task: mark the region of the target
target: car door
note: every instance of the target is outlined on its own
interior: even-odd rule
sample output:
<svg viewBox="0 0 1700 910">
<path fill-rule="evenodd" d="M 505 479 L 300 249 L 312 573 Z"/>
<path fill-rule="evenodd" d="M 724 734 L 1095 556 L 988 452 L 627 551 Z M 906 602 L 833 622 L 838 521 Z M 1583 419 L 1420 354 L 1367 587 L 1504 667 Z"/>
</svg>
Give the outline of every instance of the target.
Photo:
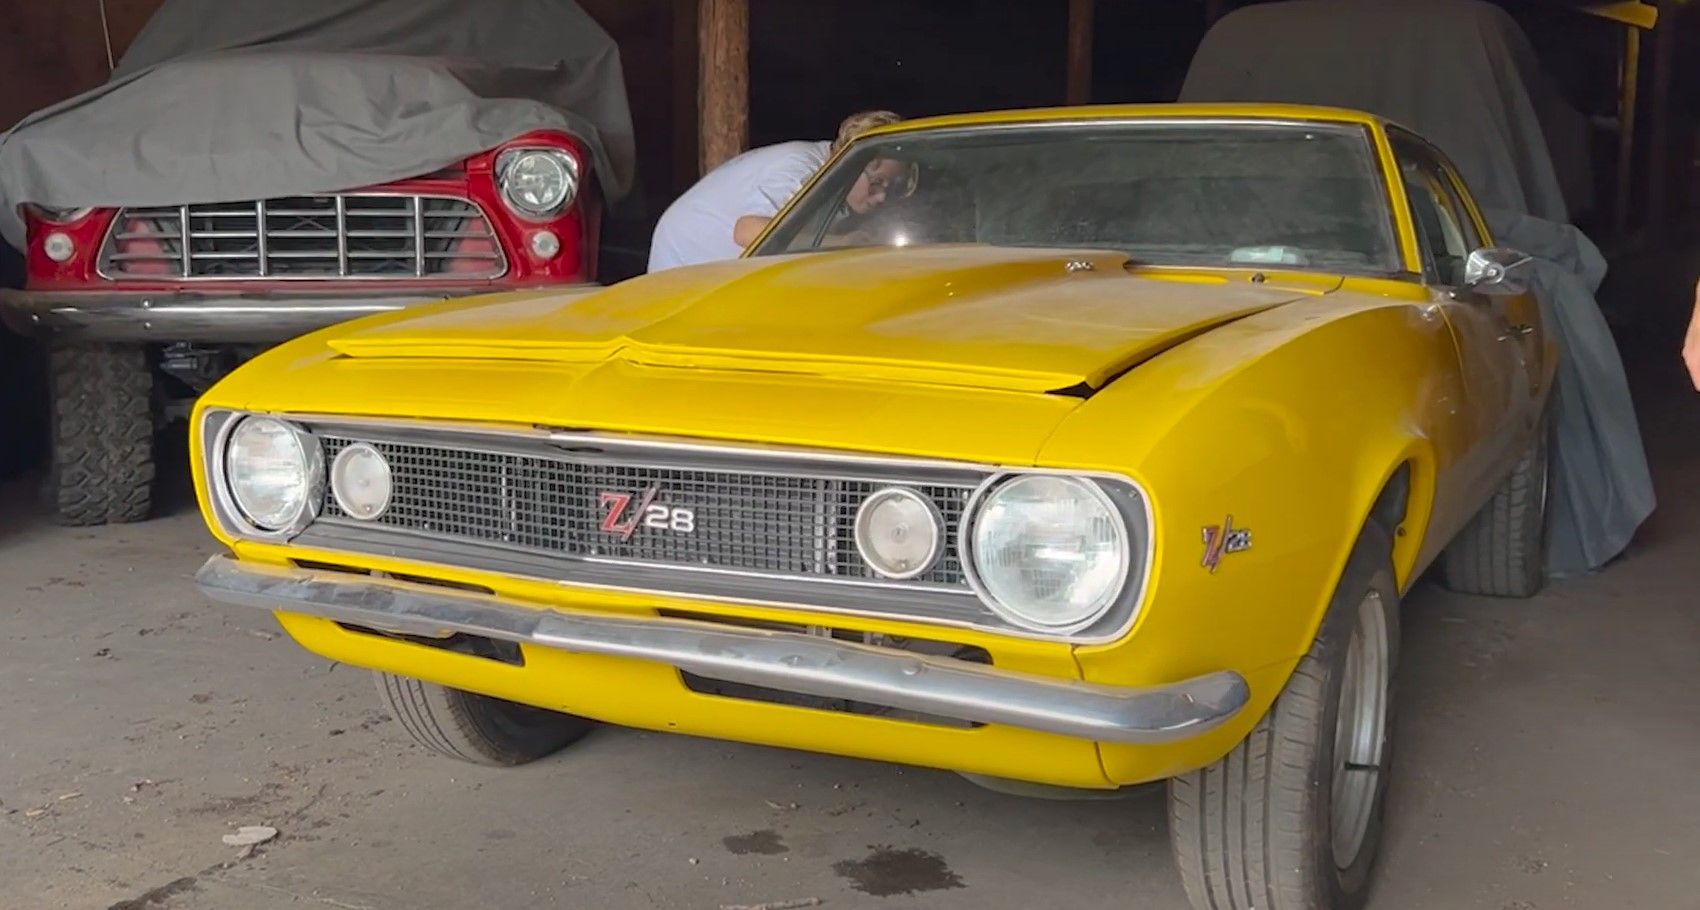
<svg viewBox="0 0 1700 910">
<path fill-rule="evenodd" d="M 1529 313 L 1532 297 L 1498 297 L 1473 292 L 1464 287 L 1466 263 L 1471 252 L 1484 246 L 1481 229 L 1459 194 L 1460 185 L 1438 154 L 1415 137 L 1394 133 L 1391 139 L 1417 232 L 1423 260 L 1424 282 L 1451 329 L 1464 381 L 1465 401 L 1459 415 L 1474 443 L 1461 469 L 1472 502 L 1486 499 L 1533 422 L 1531 376 L 1537 376 L 1537 362 L 1531 355 L 1530 341 L 1539 337 L 1538 310 Z"/>
</svg>

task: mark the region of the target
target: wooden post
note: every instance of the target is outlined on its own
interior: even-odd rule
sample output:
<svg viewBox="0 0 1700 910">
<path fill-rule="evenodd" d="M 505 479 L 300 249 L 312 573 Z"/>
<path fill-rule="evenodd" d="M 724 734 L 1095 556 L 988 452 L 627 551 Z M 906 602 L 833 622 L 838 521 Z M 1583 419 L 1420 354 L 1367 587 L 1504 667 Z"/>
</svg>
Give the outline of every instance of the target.
<svg viewBox="0 0 1700 910">
<path fill-rule="evenodd" d="M 672 72 L 671 113 L 671 161 L 670 186 L 665 189 L 669 198 L 684 192 L 701 176 L 700 108 L 699 89 L 700 74 L 699 53 L 698 0 L 672 0 L 665 12 L 671 16 L 671 68 Z"/>
<path fill-rule="evenodd" d="M 1653 31 L 1653 45 L 1651 51 L 1651 79 L 1648 121 L 1648 155 L 1646 187 L 1648 212 L 1648 226 L 1655 229 L 1662 227 L 1669 209 L 1666 191 L 1669 176 L 1669 100 L 1671 77 L 1677 49 L 1676 15 L 1680 7 L 1673 5 L 1660 9 Z"/>
<path fill-rule="evenodd" d="M 1632 188 L 1640 58 L 1640 29 L 1633 26 L 1625 26 L 1618 118 L 1619 145 L 1616 163 L 1616 185 L 1613 228 L 1615 236 L 1620 239 L 1626 236 L 1629 228 Z"/>
<path fill-rule="evenodd" d="M 698 11 L 700 72 L 699 85 L 699 129 L 702 171 L 706 172 L 743 151 L 748 143 L 748 68 L 749 12 L 748 0 L 699 0 Z"/>
<path fill-rule="evenodd" d="M 1068 15 L 1066 103 L 1072 105 L 1084 104 L 1090 101 L 1092 73 L 1094 0 L 1069 0 Z"/>
</svg>

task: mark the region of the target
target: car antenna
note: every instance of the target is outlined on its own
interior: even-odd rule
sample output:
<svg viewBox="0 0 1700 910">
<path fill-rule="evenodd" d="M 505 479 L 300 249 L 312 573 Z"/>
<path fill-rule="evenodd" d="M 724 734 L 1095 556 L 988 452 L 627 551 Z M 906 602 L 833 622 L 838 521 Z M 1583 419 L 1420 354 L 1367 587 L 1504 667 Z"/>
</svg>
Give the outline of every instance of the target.
<svg viewBox="0 0 1700 910">
<path fill-rule="evenodd" d="M 109 74 L 116 68 L 114 59 L 106 6 L 106 0 L 99 0 L 99 7 L 107 60 L 108 60 Z"/>
</svg>

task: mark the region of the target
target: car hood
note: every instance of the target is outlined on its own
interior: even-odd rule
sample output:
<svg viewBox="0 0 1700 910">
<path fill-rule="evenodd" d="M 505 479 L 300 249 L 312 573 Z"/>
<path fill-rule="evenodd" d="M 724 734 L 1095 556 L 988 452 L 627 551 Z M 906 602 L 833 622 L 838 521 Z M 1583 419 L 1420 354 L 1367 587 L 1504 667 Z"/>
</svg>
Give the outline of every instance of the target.
<svg viewBox="0 0 1700 910">
<path fill-rule="evenodd" d="M 1096 388 L 1140 362 L 1210 329 L 1315 292 L 1256 284 L 1222 274 L 1191 272 L 1138 273 L 1121 253 L 957 247 L 864 249 L 739 260 L 657 273 L 604 289 L 513 295 L 350 326 L 327 340 L 336 353 L 353 358 L 436 358 L 581 363 L 621 360 L 648 366 L 770 372 L 1032 392 Z"/>
</svg>

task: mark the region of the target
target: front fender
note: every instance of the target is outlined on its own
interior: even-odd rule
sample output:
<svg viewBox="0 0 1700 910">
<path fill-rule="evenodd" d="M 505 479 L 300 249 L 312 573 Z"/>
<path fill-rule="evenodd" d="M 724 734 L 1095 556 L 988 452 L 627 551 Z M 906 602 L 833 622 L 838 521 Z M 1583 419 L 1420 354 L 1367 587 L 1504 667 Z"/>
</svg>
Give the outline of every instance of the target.
<svg viewBox="0 0 1700 910">
<path fill-rule="evenodd" d="M 1117 642 L 1076 649 L 1084 679 L 1130 685 L 1185 678 L 1207 669 L 1233 669 L 1251 683 L 1252 701 L 1235 722 L 1211 735 L 1208 752 L 1224 755 L 1265 713 L 1314 637 L 1358 536 L 1381 493 L 1402 465 L 1409 465 L 1409 495 L 1391 554 L 1402 591 L 1445 541 L 1429 533 L 1448 466 L 1470 454 L 1454 416 L 1466 405 L 1452 338 L 1441 315 L 1413 302 L 1341 295 L 1294 303 L 1227 326 L 1162 355 L 1102 390 L 1063 422 L 1043 450 L 1043 462 L 1127 473 L 1152 497 L 1155 548 L 1146 598 L 1130 632 Z M 1145 759 L 1132 750 L 1105 747 L 1106 768 L 1114 780 L 1153 779 L 1166 769 L 1138 767 Z M 1249 533 L 1248 548 L 1207 561 L 1207 538 L 1230 527 Z"/>
</svg>

